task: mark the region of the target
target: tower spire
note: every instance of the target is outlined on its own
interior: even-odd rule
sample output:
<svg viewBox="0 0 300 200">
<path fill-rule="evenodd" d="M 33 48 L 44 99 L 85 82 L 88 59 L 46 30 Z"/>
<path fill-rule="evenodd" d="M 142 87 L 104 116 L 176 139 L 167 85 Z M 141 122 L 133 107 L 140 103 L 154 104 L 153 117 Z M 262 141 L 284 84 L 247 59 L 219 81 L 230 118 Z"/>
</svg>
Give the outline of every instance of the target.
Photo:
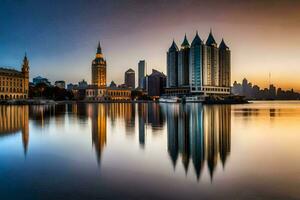
<svg viewBox="0 0 300 200">
<path fill-rule="evenodd" d="M 102 53 L 101 44 L 100 46 L 100 41 L 98 42 L 97 53 L 101 54 Z"/>
</svg>

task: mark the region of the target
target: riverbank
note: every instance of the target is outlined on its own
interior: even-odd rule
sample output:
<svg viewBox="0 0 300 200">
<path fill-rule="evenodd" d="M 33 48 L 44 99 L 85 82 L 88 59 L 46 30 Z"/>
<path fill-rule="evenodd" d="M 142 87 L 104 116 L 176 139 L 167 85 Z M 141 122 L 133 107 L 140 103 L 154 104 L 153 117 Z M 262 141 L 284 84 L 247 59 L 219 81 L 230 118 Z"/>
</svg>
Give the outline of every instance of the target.
<svg viewBox="0 0 300 200">
<path fill-rule="evenodd" d="M 47 105 L 66 104 L 70 104 L 91 103 L 158 103 L 158 99 L 157 101 L 149 100 L 120 100 L 116 101 L 112 100 L 101 101 L 89 100 L 70 100 L 58 101 L 43 99 L 29 99 L 25 100 L 2 100 L 0 101 L 0 105 Z M 207 98 L 202 102 L 195 102 L 194 103 L 213 104 L 244 104 L 249 103 L 248 101 L 240 97 L 232 96 L 225 98 L 221 98 L 223 99 L 213 97 Z M 175 103 L 192 103 L 194 102 L 174 102 Z"/>
</svg>

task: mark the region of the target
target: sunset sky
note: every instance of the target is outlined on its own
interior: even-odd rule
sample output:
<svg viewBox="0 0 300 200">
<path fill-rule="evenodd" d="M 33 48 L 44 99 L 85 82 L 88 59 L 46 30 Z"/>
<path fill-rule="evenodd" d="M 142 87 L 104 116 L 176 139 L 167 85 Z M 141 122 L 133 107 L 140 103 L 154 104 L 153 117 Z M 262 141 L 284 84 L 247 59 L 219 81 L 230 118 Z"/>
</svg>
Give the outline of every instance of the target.
<svg viewBox="0 0 300 200">
<path fill-rule="evenodd" d="M 64 80 L 75 83 L 82 79 L 91 80 L 91 62 L 95 55 L 97 44 L 100 39 L 105 58 L 107 59 L 108 83 L 112 80 L 120 84 L 124 81 L 124 73 L 129 67 L 137 71 L 137 64 L 140 59 L 145 59 L 148 65 L 148 74 L 153 68 L 166 72 L 166 52 L 174 38 L 178 45 L 180 45 L 186 32 L 190 43 L 198 29 L 201 39 L 206 40 L 211 27 L 215 38 L 219 44 L 223 36 L 232 53 L 232 81 L 237 80 L 241 82 L 243 76 L 262 87 L 268 86 L 269 71 L 272 76 L 271 82 L 285 89 L 293 87 L 300 92 L 300 1 L 292 0 L 254 0 L 250 1 L 224 0 L 208 0 L 204 1 L 196 0 L 154 0 L 148 1 L 135 0 L 0 0 L 0 66 L 12 66 L 19 69 L 26 50 L 30 61 L 30 78 L 40 75 L 48 78 L 53 82 L 57 80 Z"/>
</svg>

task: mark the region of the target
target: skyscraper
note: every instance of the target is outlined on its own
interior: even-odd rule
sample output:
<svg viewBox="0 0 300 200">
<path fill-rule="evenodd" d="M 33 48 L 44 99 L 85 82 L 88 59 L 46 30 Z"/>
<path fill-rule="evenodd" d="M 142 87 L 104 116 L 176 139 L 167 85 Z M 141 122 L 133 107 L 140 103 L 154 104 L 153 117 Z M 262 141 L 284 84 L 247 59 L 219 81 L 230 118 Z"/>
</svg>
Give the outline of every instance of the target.
<svg viewBox="0 0 300 200">
<path fill-rule="evenodd" d="M 206 52 L 207 52 L 206 56 L 207 62 L 205 66 L 205 73 L 207 73 L 204 80 L 204 85 L 215 86 L 219 86 L 219 53 L 217 45 L 211 31 L 210 32 L 208 38 L 206 42 Z"/>
<path fill-rule="evenodd" d="M 185 35 L 183 43 L 181 44 L 181 48 L 178 54 L 178 86 L 188 86 L 189 84 L 189 58 L 190 46 L 188 41 L 186 35 Z"/>
<path fill-rule="evenodd" d="M 190 58 L 189 62 L 190 69 L 189 74 L 190 72 L 190 78 L 189 76 L 191 90 L 192 92 L 196 92 L 201 90 L 202 82 L 203 84 L 202 77 L 203 66 L 204 54 L 204 46 L 203 42 L 200 38 L 197 32 L 195 37 L 192 42 L 190 50 Z"/>
<path fill-rule="evenodd" d="M 225 43 L 223 39 L 222 40 L 219 47 L 219 85 L 223 87 L 230 87 L 231 80 L 230 71 L 231 66 L 230 65 L 231 62 L 230 59 L 231 54 L 229 48 Z"/>
<path fill-rule="evenodd" d="M 202 100 L 204 97 L 212 95 L 218 95 L 222 96 L 230 94 L 231 58 L 231 53 L 228 47 L 223 40 L 220 44 L 219 49 L 213 35 L 211 30 L 205 44 L 204 43 L 199 36 L 198 31 L 190 46 L 185 35 L 184 40 L 179 51 L 174 40 L 168 51 L 167 56 L 167 88 L 165 88 L 165 95 L 173 95 L 181 97 L 188 97 L 189 100 Z M 178 69 L 176 74 L 176 68 Z"/>
<path fill-rule="evenodd" d="M 173 42 L 167 53 L 167 87 L 177 87 L 178 85 L 178 48 L 174 40 L 173 41 Z"/>
<path fill-rule="evenodd" d="M 146 89 L 144 87 L 144 78 L 146 75 L 146 61 L 144 60 L 140 60 L 138 64 L 138 88 L 142 89 Z"/>
<path fill-rule="evenodd" d="M 125 85 L 129 88 L 130 88 L 134 89 L 135 87 L 135 72 L 134 70 L 130 68 L 131 69 L 128 69 L 125 73 Z"/>
<path fill-rule="evenodd" d="M 95 85 L 100 88 L 106 87 L 106 61 L 103 56 L 101 47 L 99 41 L 98 46 L 96 56 L 92 63 L 92 85 Z"/>
</svg>

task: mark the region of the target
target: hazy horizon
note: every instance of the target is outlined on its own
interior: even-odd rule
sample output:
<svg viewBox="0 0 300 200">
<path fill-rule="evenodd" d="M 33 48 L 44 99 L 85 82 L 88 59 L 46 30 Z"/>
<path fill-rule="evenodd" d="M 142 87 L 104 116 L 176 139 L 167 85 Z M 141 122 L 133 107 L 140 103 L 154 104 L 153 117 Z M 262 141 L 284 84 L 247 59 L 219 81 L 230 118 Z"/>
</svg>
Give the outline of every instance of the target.
<svg viewBox="0 0 300 200">
<path fill-rule="evenodd" d="M 25 52 L 27 52 L 30 62 L 30 79 L 39 75 L 46 77 L 52 82 L 59 80 L 76 83 L 82 79 L 86 79 L 90 84 L 91 76 L 91 63 L 94 58 L 98 41 L 100 40 L 105 58 L 107 59 L 108 83 L 113 80 L 120 85 L 124 80 L 124 72 L 131 67 L 137 72 L 137 65 L 139 60 L 146 59 L 149 74 L 153 68 L 166 72 L 166 52 L 174 39 L 179 47 L 186 32 L 190 44 L 197 29 L 202 40 L 206 40 L 211 27 L 218 45 L 223 37 L 232 52 L 232 82 L 236 80 L 240 83 L 244 77 L 253 83 L 265 88 L 269 82 L 269 72 L 272 76 L 271 83 L 284 89 L 294 88 L 295 90 L 300 91 L 297 74 L 299 74 L 300 52 L 300 16 L 298 12 L 300 2 L 290 1 L 273 1 L 269 0 L 245 2 L 241 2 L 233 0 L 213 1 L 180 0 L 175 2 L 170 0 L 139 1 L 135 0 L 104 1 L 96 0 L 87 1 L 81 0 L 68 1 L 48 0 L 39 1 L 35 0 L 0 0 L 1 5 L 0 12 L 0 66 L 12 66 L 19 69 Z"/>
</svg>

